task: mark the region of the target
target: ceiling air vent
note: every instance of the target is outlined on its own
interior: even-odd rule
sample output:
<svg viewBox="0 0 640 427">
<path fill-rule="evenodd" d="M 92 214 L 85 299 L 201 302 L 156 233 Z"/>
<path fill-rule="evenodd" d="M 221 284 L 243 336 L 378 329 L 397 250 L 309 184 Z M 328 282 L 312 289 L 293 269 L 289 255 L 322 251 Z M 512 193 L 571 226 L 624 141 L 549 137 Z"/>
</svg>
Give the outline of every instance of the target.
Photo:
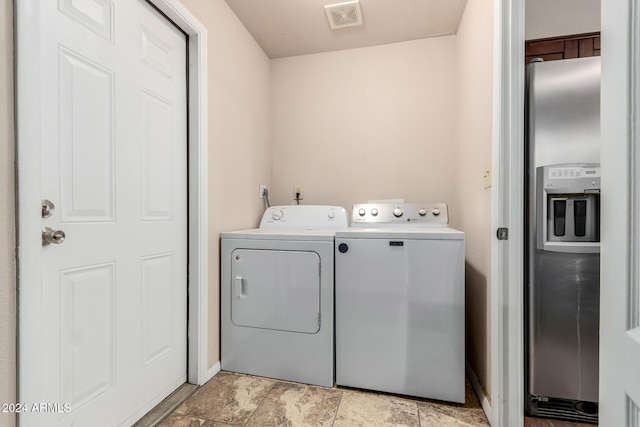
<svg viewBox="0 0 640 427">
<path fill-rule="evenodd" d="M 359 0 L 345 2 L 325 6 L 325 10 L 331 29 L 343 28 L 353 26 L 362 25 L 362 17 Z"/>
</svg>

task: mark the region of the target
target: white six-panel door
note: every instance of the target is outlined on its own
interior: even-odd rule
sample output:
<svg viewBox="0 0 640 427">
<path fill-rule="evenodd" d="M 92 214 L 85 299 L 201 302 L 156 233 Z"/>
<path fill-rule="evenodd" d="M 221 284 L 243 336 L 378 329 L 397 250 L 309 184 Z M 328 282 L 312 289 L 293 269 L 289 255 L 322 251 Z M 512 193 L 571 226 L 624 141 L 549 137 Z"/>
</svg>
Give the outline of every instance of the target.
<svg viewBox="0 0 640 427">
<path fill-rule="evenodd" d="M 602 219 L 600 353 L 600 415 L 599 422 L 601 426 L 640 427 L 640 9 L 637 0 L 608 0 L 602 2 L 602 102 L 601 106 L 602 152 Z"/>
<path fill-rule="evenodd" d="M 57 411 L 24 414 L 21 425 L 116 425 L 132 423 L 186 380 L 187 312 L 187 224 L 186 37 L 143 0 L 50 0 L 40 2 L 40 62 L 45 69 L 40 80 L 41 198 L 54 202 L 54 215 L 42 219 L 42 225 L 66 233 L 65 242 L 44 246 L 41 253 L 40 314 L 28 320 L 38 324 L 42 353 L 24 358 L 41 362 L 41 386 L 21 391 L 21 396 L 32 402 L 60 403 Z M 21 374 L 29 375 L 28 367 L 21 367 Z"/>
</svg>

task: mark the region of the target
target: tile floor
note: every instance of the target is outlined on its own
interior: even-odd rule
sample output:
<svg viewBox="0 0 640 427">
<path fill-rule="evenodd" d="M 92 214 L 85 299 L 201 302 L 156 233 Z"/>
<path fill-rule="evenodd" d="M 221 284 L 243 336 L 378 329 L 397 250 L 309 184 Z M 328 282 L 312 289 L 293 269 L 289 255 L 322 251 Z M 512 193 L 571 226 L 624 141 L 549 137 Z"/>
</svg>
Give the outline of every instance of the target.
<svg viewBox="0 0 640 427">
<path fill-rule="evenodd" d="M 466 401 L 464 405 L 404 397 L 345 388 L 325 388 L 222 371 L 200 388 L 163 421 L 158 425 L 164 427 L 227 427 L 236 426 L 259 427 L 284 426 L 293 427 L 311 426 L 334 427 L 384 427 L 388 426 L 427 427 L 479 427 L 490 426 L 471 388 L 467 383 Z"/>
</svg>

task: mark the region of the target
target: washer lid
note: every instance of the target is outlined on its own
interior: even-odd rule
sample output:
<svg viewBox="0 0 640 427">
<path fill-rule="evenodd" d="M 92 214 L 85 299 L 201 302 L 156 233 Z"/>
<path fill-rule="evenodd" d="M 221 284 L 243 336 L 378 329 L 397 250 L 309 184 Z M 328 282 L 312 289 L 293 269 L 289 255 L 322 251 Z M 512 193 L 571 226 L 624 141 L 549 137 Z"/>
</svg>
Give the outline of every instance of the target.
<svg viewBox="0 0 640 427">
<path fill-rule="evenodd" d="M 358 227 L 336 232 L 336 238 L 363 239 L 409 239 L 432 240 L 464 240 L 464 232 L 450 228 L 402 228 L 398 227 L 394 228 L 362 228 Z"/>
</svg>

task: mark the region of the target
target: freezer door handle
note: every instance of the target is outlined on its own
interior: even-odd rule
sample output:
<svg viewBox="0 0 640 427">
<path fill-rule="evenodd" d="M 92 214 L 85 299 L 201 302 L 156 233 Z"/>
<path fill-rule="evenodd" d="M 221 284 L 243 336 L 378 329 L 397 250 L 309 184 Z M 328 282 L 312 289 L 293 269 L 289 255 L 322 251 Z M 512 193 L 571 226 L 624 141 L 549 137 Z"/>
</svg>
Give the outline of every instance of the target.
<svg viewBox="0 0 640 427">
<path fill-rule="evenodd" d="M 241 299 L 246 297 L 244 286 L 244 281 L 242 276 L 236 276 L 234 279 L 233 290 L 233 294 L 235 299 L 236 298 Z"/>
<path fill-rule="evenodd" d="M 578 237 L 584 237 L 586 234 L 586 227 L 587 205 L 587 200 L 574 200 L 573 204 L 574 210 L 574 225 L 575 229 L 574 234 Z"/>
</svg>

